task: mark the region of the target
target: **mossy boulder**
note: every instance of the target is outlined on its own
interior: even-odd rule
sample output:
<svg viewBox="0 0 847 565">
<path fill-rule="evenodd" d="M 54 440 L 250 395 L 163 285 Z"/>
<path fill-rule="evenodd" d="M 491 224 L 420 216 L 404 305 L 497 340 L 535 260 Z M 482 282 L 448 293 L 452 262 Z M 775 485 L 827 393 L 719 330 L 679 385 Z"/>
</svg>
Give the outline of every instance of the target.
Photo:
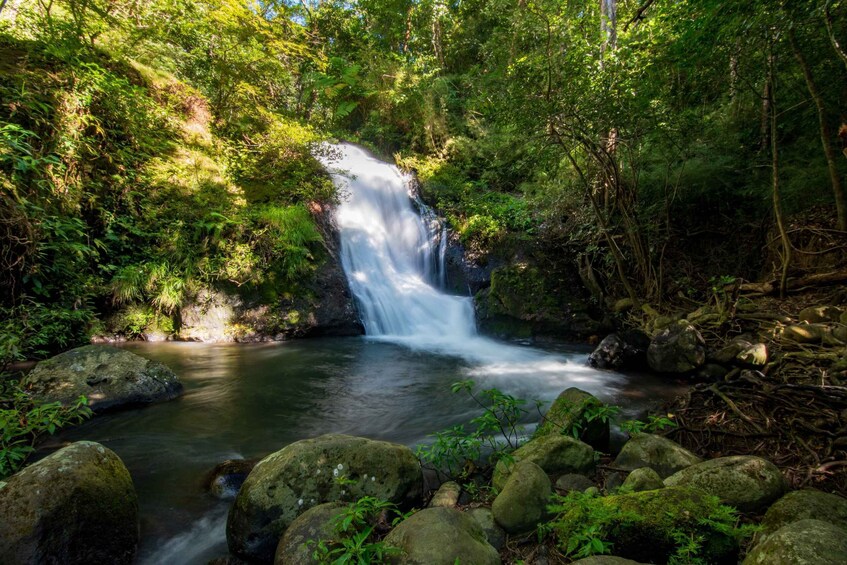
<svg viewBox="0 0 847 565">
<path fill-rule="evenodd" d="M 743 561 L 743 565 L 842 565 L 847 562 L 847 530 L 821 520 L 805 519 L 788 524 L 777 530 L 765 540 L 754 547 Z"/>
<path fill-rule="evenodd" d="M 718 500 L 696 489 L 677 487 L 668 487 L 663 489 L 592 498 L 582 495 L 568 497 L 560 504 L 561 511 L 552 523 L 559 542 L 564 544 L 590 527 L 594 530 L 592 535 L 612 544 L 615 555 L 623 558 L 652 563 L 666 563 L 676 550 L 678 536 L 702 537 L 703 543 L 699 553 L 706 563 L 727 563 L 737 554 L 738 544 L 732 536 L 722 532 L 723 527 L 714 527 L 704 519 L 716 517 L 721 511 Z"/>
<path fill-rule="evenodd" d="M 335 525 L 335 521 L 345 507 L 342 503 L 333 502 L 319 505 L 311 508 L 296 518 L 284 533 L 277 546 L 274 559 L 274 565 L 316 565 L 320 562 L 312 557 L 315 546 L 310 543 L 337 541 L 338 537 Z"/>
<path fill-rule="evenodd" d="M 499 490 L 503 489 L 515 464 L 524 461 L 530 461 L 538 465 L 548 474 L 572 473 L 585 474 L 592 472 L 595 468 L 594 451 L 590 446 L 569 436 L 555 435 L 546 435 L 530 441 L 513 452 L 511 463 L 501 459 L 495 467 L 492 480 L 493 486 Z"/>
<path fill-rule="evenodd" d="M 624 446 L 614 461 L 613 466 L 620 469 L 632 471 L 639 468 L 648 467 L 657 472 L 660 477 L 664 478 L 692 465 L 702 462 L 701 458 L 674 442 L 664 437 L 646 433 L 637 433 Z"/>
<path fill-rule="evenodd" d="M 661 478 L 656 471 L 648 467 L 642 467 L 631 472 L 623 482 L 622 487 L 632 492 L 639 492 L 664 488 L 664 484 Z"/>
<path fill-rule="evenodd" d="M 497 565 L 501 563 L 497 550 L 489 544 L 483 530 L 474 518 L 456 509 L 439 507 L 421 510 L 408 518 L 395 527 L 383 541 L 388 546 L 397 548 L 402 552 L 390 559 L 392 563 L 404 565 L 452 565 L 456 563 L 482 565 Z"/>
<path fill-rule="evenodd" d="M 546 508 L 552 493 L 550 480 L 542 468 L 530 461 L 523 461 L 515 465 L 505 485 L 492 504 L 492 511 L 496 522 L 507 532 L 511 534 L 522 533 L 533 529 L 547 514 Z"/>
<path fill-rule="evenodd" d="M 695 370 L 704 364 L 706 359 L 705 341 L 695 327 L 686 320 L 679 320 L 658 332 L 653 338 L 648 348 L 647 355 L 649 367 L 658 372 L 678 374 L 687 373 Z"/>
<path fill-rule="evenodd" d="M 834 525 L 847 529 L 847 499 L 838 495 L 811 489 L 789 492 L 769 507 L 761 523 L 761 530 L 757 537 L 762 539 L 782 527 L 793 522 L 805 519 L 821 520 Z"/>
<path fill-rule="evenodd" d="M 84 441 L 74 443 L 27 467 L 0 483 L 0 562 L 5 565 L 50 563 L 63 564 L 89 564 L 94 563 L 129 564 L 134 561 L 139 537 L 138 500 L 129 472 L 116 454 L 98 443 Z"/>
<path fill-rule="evenodd" d="M 227 524 L 227 540 L 231 552 L 249 560 L 270 561 L 281 535 L 297 516 L 316 505 L 328 502 L 358 499 L 363 496 L 370 496 L 406 507 L 419 502 L 423 482 L 421 469 L 417 459 L 408 447 L 391 443 L 338 434 L 330 434 L 296 442 L 261 460 L 254 468 L 242 486 L 230 511 Z M 343 485 L 337 477 L 347 478 Z"/>
<path fill-rule="evenodd" d="M 175 374 L 166 366 L 127 351 L 106 345 L 90 345 L 71 350 L 41 362 L 23 379 L 22 385 L 41 401 L 71 404 L 81 395 L 86 396 L 92 410 L 96 412 L 148 404 L 173 399 L 182 394 L 183 386 Z"/>
<path fill-rule="evenodd" d="M 604 406 L 601 401 L 589 393 L 574 387 L 571 387 L 562 392 L 556 399 L 544 416 L 533 437 L 540 437 L 548 435 L 556 435 L 569 434 L 575 424 L 581 427 L 579 439 L 598 450 L 606 450 L 609 444 L 610 428 L 608 420 L 604 422 L 599 418 L 587 421 L 592 411 Z"/>
<path fill-rule="evenodd" d="M 731 456 L 706 461 L 686 468 L 665 479 L 665 486 L 682 486 L 700 489 L 743 512 L 754 512 L 762 510 L 782 496 L 786 488 L 786 483 L 779 469 L 772 463 L 762 458 L 751 456 Z"/>
<path fill-rule="evenodd" d="M 454 507 L 457 505 L 461 492 L 461 488 L 459 484 L 454 481 L 449 481 L 442 484 L 433 496 L 429 504 L 430 507 Z"/>
</svg>

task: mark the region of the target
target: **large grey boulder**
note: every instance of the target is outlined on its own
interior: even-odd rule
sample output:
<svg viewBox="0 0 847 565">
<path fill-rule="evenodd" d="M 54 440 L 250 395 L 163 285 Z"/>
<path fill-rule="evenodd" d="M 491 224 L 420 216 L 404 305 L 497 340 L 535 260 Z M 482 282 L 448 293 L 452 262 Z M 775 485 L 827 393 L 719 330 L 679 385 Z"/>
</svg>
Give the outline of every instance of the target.
<svg viewBox="0 0 847 565">
<path fill-rule="evenodd" d="M 552 492 L 550 480 L 542 468 L 530 461 L 523 461 L 515 465 L 505 485 L 492 504 L 492 510 L 495 521 L 507 532 L 511 534 L 521 533 L 534 529 L 543 519 L 547 513 L 546 509 Z"/>
<path fill-rule="evenodd" d="M 579 439 L 599 450 L 604 450 L 608 448 L 610 433 L 610 428 L 608 420 L 604 421 L 598 418 L 588 422 L 589 411 L 604 406 L 601 401 L 589 393 L 575 387 L 571 387 L 562 392 L 556 399 L 545 414 L 534 435 L 535 438 L 548 435 L 570 435 L 574 424 L 581 426 Z"/>
<path fill-rule="evenodd" d="M 847 529 L 847 499 L 841 496 L 811 489 L 790 492 L 769 507 L 761 523 L 761 528 L 757 538 L 762 539 L 782 527 L 793 522 L 805 519 L 817 519 Z"/>
<path fill-rule="evenodd" d="M 680 374 L 692 371 L 703 365 L 706 359 L 705 341 L 695 327 L 685 320 L 680 320 L 664 329 L 654 336 L 647 351 L 647 356 L 649 367 L 658 372 Z"/>
<path fill-rule="evenodd" d="M 322 541 L 327 542 L 337 541 L 339 537 L 336 528 L 336 520 L 346 506 L 340 503 L 325 503 L 311 508 L 296 518 L 284 533 L 277 546 L 274 561 L 274 565 L 316 565 L 320 562 L 312 557 L 318 543 Z"/>
<path fill-rule="evenodd" d="M 639 468 L 648 467 L 656 471 L 660 477 L 665 478 L 689 466 L 702 462 L 701 458 L 674 442 L 664 437 L 646 433 L 638 433 L 633 436 L 623 447 L 612 465 L 616 468 L 631 471 Z"/>
<path fill-rule="evenodd" d="M 555 435 L 546 435 L 530 441 L 513 452 L 511 463 L 501 459 L 495 467 L 492 480 L 492 485 L 500 491 L 504 487 L 515 464 L 524 461 L 530 461 L 541 467 L 546 473 L 551 474 L 571 473 L 584 474 L 592 472 L 595 468 L 594 451 L 590 446 L 569 436 Z"/>
<path fill-rule="evenodd" d="M 804 519 L 789 524 L 779 529 L 753 548 L 744 560 L 742 565 L 842 565 L 847 562 L 847 530 L 835 525 L 820 520 Z"/>
<path fill-rule="evenodd" d="M 242 486 L 230 510 L 227 525 L 227 540 L 231 552 L 249 560 L 270 561 L 281 535 L 297 516 L 314 506 L 326 502 L 355 500 L 364 496 L 370 496 L 406 507 L 418 502 L 422 491 L 422 473 L 417 459 L 408 447 L 391 443 L 338 434 L 330 434 L 296 442 L 265 458 L 256 465 Z"/>
<path fill-rule="evenodd" d="M 786 488 L 786 483 L 780 471 L 773 463 L 755 456 L 731 456 L 706 461 L 686 468 L 665 479 L 665 486 L 680 486 L 696 488 L 721 499 L 724 503 L 734 507 L 743 512 L 754 512 L 762 510 L 782 496 Z"/>
<path fill-rule="evenodd" d="M 106 563 L 113 564 L 129 564 L 134 561 L 139 537 L 138 500 L 129 472 L 116 454 L 98 443 L 84 441 L 72 444 L 0 482 L 0 562 L 5 565 L 76 564 Z"/>
<path fill-rule="evenodd" d="M 454 508 L 435 507 L 419 511 L 396 526 L 384 540 L 385 545 L 400 549 L 399 554 L 391 558 L 391 562 L 404 565 L 452 565 L 456 563 L 480 565 L 499 565 L 501 561 L 497 551 L 488 542 L 483 530 L 474 518 Z"/>
<path fill-rule="evenodd" d="M 173 372 L 161 363 L 152 361 L 128 351 L 105 345 L 90 345 L 71 350 L 41 362 L 23 379 L 22 384 L 37 399 L 47 402 L 58 401 L 70 405 L 81 395 L 87 396 L 89 407 L 96 412 L 148 404 L 173 399 L 182 394 L 183 386 Z"/>
</svg>

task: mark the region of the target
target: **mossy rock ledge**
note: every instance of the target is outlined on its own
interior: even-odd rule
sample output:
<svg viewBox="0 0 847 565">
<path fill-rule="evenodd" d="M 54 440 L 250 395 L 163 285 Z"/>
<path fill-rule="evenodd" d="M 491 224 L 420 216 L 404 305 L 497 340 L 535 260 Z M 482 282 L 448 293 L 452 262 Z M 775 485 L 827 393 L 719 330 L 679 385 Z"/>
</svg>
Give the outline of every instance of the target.
<svg viewBox="0 0 847 565">
<path fill-rule="evenodd" d="M 565 431 L 569 431 L 575 422 L 585 423 L 580 435 L 579 439 L 594 448 L 602 451 L 608 449 L 610 437 L 610 426 L 608 420 L 604 422 L 598 418 L 586 423 L 586 414 L 590 409 L 604 406 L 601 401 L 589 393 L 575 387 L 571 387 L 562 392 L 556 399 L 544 416 L 534 435 L 538 437 L 549 435 L 560 435 Z"/>
<path fill-rule="evenodd" d="M 497 550 L 488 543 L 485 533 L 480 525 L 469 515 L 453 508 L 436 507 L 424 509 L 403 521 L 391 531 L 384 541 L 387 546 L 398 548 L 401 552 L 391 558 L 391 562 L 400 565 L 452 565 L 456 563 L 480 565 L 499 565 L 501 561 Z"/>
<path fill-rule="evenodd" d="M 22 384 L 35 398 L 47 402 L 59 401 L 65 404 L 72 404 L 81 394 L 87 397 L 90 408 L 96 412 L 132 407 L 170 400 L 182 394 L 183 386 L 175 374 L 162 363 L 152 361 L 128 351 L 105 345 L 90 345 L 71 350 L 41 362 L 23 379 Z"/>
<path fill-rule="evenodd" d="M 252 470 L 240 490 L 229 513 L 227 525 L 227 540 L 231 553 L 248 560 L 270 563 L 281 536 L 298 515 L 317 505 L 328 502 L 356 500 L 366 495 L 394 503 L 404 508 L 420 503 L 423 484 L 422 472 L 418 460 L 407 446 L 338 434 L 328 434 L 317 438 L 298 441 L 263 459 Z"/>
<path fill-rule="evenodd" d="M 70 445 L 27 467 L 0 483 L 0 563 L 6 565 L 55 563 L 64 565 L 104 563 L 120 565 L 134 563 L 139 537 L 138 500 L 129 472 L 116 454 L 98 443 L 82 441 Z"/>
</svg>

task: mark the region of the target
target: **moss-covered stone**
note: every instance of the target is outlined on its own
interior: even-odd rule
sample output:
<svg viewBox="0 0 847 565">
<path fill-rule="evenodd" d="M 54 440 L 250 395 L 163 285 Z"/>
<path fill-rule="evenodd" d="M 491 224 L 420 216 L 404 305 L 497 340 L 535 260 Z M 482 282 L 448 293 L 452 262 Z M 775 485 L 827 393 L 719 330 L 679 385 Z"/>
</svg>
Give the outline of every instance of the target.
<svg viewBox="0 0 847 565">
<path fill-rule="evenodd" d="M 391 557 L 391 562 L 402 565 L 452 565 L 456 563 L 482 565 L 499 565 L 501 561 L 497 552 L 488 542 L 482 528 L 472 517 L 454 508 L 428 508 L 413 515 L 402 522 L 391 531 L 384 541 L 386 545 L 401 549 L 401 554 Z"/>
<path fill-rule="evenodd" d="M 74 349 L 40 362 L 22 381 L 22 385 L 37 398 L 46 402 L 58 401 L 70 405 L 81 395 L 86 395 L 90 406 L 95 412 L 147 404 L 173 399 L 182 394 L 183 386 L 173 372 L 161 363 L 152 361 L 128 351 L 105 345 L 91 345 Z"/>
<path fill-rule="evenodd" d="M 720 499 L 725 503 L 743 512 L 754 512 L 762 510 L 780 497 L 785 492 L 786 483 L 779 469 L 769 461 L 755 456 L 733 456 L 709 460 L 684 469 L 665 479 L 665 486 L 683 486 L 697 488 Z"/>
<path fill-rule="evenodd" d="M 666 563 L 676 550 L 677 542 L 675 538 L 679 533 L 689 536 L 702 536 L 703 542 L 700 554 L 707 563 L 727 563 L 736 555 L 738 548 L 735 539 L 710 526 L 702 520 L 715 516 L 719 509 L 719 504 L 716 498 L 708 496 L 696 489 L 677 487 L 668 487 L 663 489 L 595 498 L 579 501 L 566 499 L 564 503 L 565 510 L 554 520 L 555 532 L 561 544 L 566 544 L 570 538 L 590 525 L 599 528 L 593 533 L 612 545 L 615 555 L 633 560 L 654 563 Z M 586 504 L 595 508 L 587 510 Z"/>
<path fill-rule="evenodd" d="M 586 476 L 572 473 L 568 473 L 561 476 L 556 480 L 555 489 L 561 493 L 566 494 L 573 491 L 583 492 L 587 489 L 595 486 L 593 482 L 589 479 Z"/>
<path fill-rule="evenodd" d="M 335 519 L 346 506 L 340 503 L 326 503 L 311 508 L 296 518 L 287 529 L 280 540 L 275 553 L 274 565 L 316 565 L 320 562 L 312 557 L 315 547 L 310 542 L 316 544 L 322 541 L 328 542 L 337 541 L 338 537 L 335 525 Z"/>
<path fill-rule="evenodd" d="M 742 565 L 842 565 L 847 562 L 847 530 L 835 525 L 819 520 L 806 519 L 791 523 L 779 529 L 752 549 L 744 560 Z"/>
<path fill-rule="evenodd" d="M 623 482 L 622 488 L 634 492 L 639 492 L 664 488 L 664 484 L 661 478 L 656 471 L 648 467 L 642 467 L 631 472 Z"/>
<path fill-rule="evenodd" d="M 546 435 L 532 440 L 519 448 L 512 455 L 512 462 L 508 463 L 504 460 L 498 461 L 493 474 L 492 483 L 495 488 L 502 490 L 515 464 L 524 461 L 530 461 L 536 464 L 549 474 L 570 473 L 584 474 L 592 472 L 595 466 L 594 451 L 589 445 L 568 436 L 556 435 Z"/>
<path fill-rule="evenodd" d="M 648 467 L 657 472 L 660 477 L 665 478 L 687 467 L 702 462 L 701 458 L 669 439 L 656 435 L 644 433 L 634 435 L 624 446 L 612 465 L 617 468 L 632 471 L 639 468 Z"/>
<path fill-rule="evenodd" d="M 105 563 L 114 564 L 129 564 L 134 561 L 138 540 L 138 500 L 129 472 L 116 454 L 98 443 L 82 441 L 66 447 L 13 475 L 0 485 L 0 562 L 5 565 L 50 563 L 73 564 Z"/>
<path fill-rule="evenodd" d="M 534 436 L 539 437 L 552 434 L 557 435 L 564 433 L 569 433 L 575 424 L 582 427 L 579 439 L 596 449 L 601 450 L 608 449 L 610 434 L 610 428 L 608 420 L 604 421 L 598 418 L 588 422 L 588 412 L 604 405 L 601 401 L 589 393 L 574 387 L 571 387 L 562 392 L 556 399 L 544 416 Z"/>
<path fill-rule="evenodd" d="M 490 545 L 499 551 L 506 544 L 506 533 L 496 522 L 491 508 L 481 507 L 471 509 L 467 512 L 480 526 L 484 532 Z"/>
<path fill-rule="evenodd" d="M 504 487 L 492 505 L 492 511 L 496 522 L 507 532 L 512 534 L 521 533 L 531 530 L 544 518 L 547 513 L 546 508 L 552 493 L 550 481 L 543 469 L 531 461 L 525 460 L 515 465 Z"/>
<path fill-rule="evenodd" d="M 762 539 L 782 527 L 793 522 L 805 519 L 817 519 L 847 529 L 847 499 L 838 495 L 823 492 L 816 490 L 808 489 L 790 492 L 771 505 L 761 522 L 761 530 L 757 537 Z"/>
<path fill-rule="evenodd" d="M 227 524 L 227 540 L 231 552 L 249 559 L 264 561 L 271 560 L 280 536 L 296 517 L 308 509 L 320 503 L 357 499 L 363 496 L 370 496 L 404 506 L 418 503 L 422 488 L 422 472 L 417 459 L 408 447 L 396 444 L 337 434 L 328 434 L 317 438 L 296 442 L 265 458 L 256 465 L 242 486 L 230 511 Z M 344 476 L 346 485 L 336 479 Z"/>
</svg>

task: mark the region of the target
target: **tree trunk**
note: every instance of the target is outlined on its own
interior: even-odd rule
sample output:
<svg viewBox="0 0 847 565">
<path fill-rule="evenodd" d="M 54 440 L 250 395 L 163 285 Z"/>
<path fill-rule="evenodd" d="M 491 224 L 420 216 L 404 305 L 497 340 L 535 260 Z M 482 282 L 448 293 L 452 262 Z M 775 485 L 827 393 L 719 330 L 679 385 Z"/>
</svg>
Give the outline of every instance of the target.
<svg viewBox="0 0 847 565">
<path fill-rule="evenodd" d="M 790 29 L 789 34 L 790 43 L 803 73 L 808 90 L 815 104 L 818 115 L 821 141 L 829 172 L 830 180 L 835 200 L 837 215 L 837 228 L 841 231 L 847 231 L 847 202 L 836 163 L 835 151 L 832 145 L 832 135 L 826 117 L 826 111 L 823 98 L 816 84 L 809 65 L 799 46 L 794 30 Z"/>
<path fill-rule="evenodd" d="M 601 20 L 601 30 L 604 36 L 604 40 L 601 46 L 601 55 L 604 55 L 607 51 L 614 52 L 616 48 L 617 40 L 617 0 L 600 0 Z"/>
<path fill-rule="evenodd" d="M 770 115 L 770 142 L 772 158 L 772 198 L 775 217 L 783 248 L 781 275 L 779 290 L 780 298 L 785 299 L 788 269 L 791 259 L 792 248 L 787 234 L 781 208 L 781 196 L 779 182 L 778 138 L 777 133 L 777 116 L 775 100 L 775 81 L 774 56 L 772 51 L 768 58 L 768 84 Z"/>
</svg>

